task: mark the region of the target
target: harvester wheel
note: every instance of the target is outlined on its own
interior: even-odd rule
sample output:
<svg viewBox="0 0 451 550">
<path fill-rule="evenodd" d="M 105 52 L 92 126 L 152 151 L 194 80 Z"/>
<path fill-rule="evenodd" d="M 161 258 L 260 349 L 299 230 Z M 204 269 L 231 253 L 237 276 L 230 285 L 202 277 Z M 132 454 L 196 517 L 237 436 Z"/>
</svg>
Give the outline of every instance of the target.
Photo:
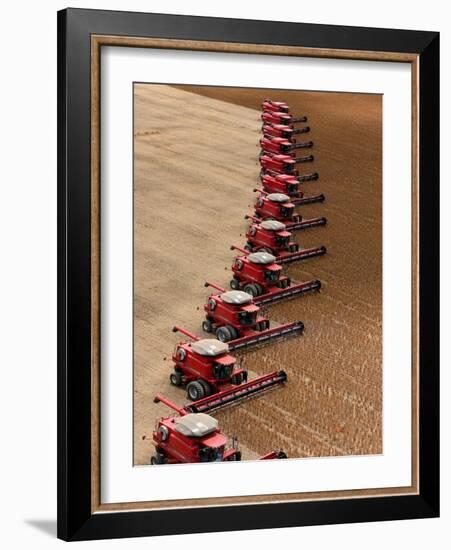
<svg viewBox="0 0 451 550">
<path fill-rule="evenodd" d="M 242 384 L 243 380 L 243 373 L 241 373 L 234 375 L 231 379 L 231 383 L 234 385 L 238 385 Z"/>
<path fill-rule="evenodd" d="M 200 379 L 199 378 L 198 382 L 203 388 L 205 397 L 209 396 L 211 393 L 211 388 L 208 382 L 204 380 Z"/>
<path fill-rule="evenodd" d="M 226 326 L 222 326 L 217 329 L 216 334 L 217 338 L 222 342 L 226 342 L 232 339 L 232 335 L 230 329 Z"/>
<path fill-rule="evenodd" d="M 254 297 L 258 296 L 258 290 L 255 284 L 251 283 L 246 285 L 245 285 L 243 289 L 244 291 L 245 292 L 253 296 Z"/>
<path fill-rule="evenodd" d="M 175 386 L 180 386 L 182 383 L 182 374 L 179 372 L 174 372 L 169 375 L 170 382 L 171 384 Z"/>
<path fill-rule="evenodd" d="M 250 243 L 246 243 L 248 244 L 244 245 L 244 249 L 249 252 L 252 252 L 253 251 L 253 247 Z"/>
<path fill-rule="evenodd" d="M 155 455 L 152 456 L 150 462 L 151 465 L 156 465 L 163 464 L 165 460 L 163 454 L 157 451 L 156 451 Z"/>
<path fill-rule="evenodd" d="M 239 336 L 239 334 L 236 328 L 232 326 L 228 326 L 229 330 L 229 331 L 231 334 L 232 340 L 234 340 L 238 338 Z"/>
<path fill-rule="evenodd" d="M 188 384 L 187 389 L 187 397 L 192 401 L 196 401 L 201 399 L 205 397 L 204 390 L 203 386 L 201 385 L 199 381 L 193 381 Z"/>
<path fill-rule="evenodd" d="M 202 322 L 202 328 L 205 332 L 210 333 L 211 333 L 213 329 L 212 324 L 213 323 L 209 320 L 207 319 Z"/>
<path fill-rule="evenodd" d="M 234 290 L 239 290 L 240 286 L 239 280 L 235 278 L 233 278 L 230 282 L 230 287 Z"/>
</svg>

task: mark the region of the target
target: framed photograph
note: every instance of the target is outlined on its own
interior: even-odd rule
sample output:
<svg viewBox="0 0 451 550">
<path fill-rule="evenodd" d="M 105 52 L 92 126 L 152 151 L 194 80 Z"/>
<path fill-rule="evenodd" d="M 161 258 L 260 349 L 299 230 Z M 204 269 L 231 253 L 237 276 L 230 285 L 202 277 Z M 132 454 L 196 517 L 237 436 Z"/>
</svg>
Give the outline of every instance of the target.
<svg viewBox="0 0 451 550">
<path fill-rule="evenodd" d="M 70 9 L 58 13 L 58 198 L 59 204 L 58 537 L 77 540 L 432 517 L 439 515 L 438 231 L 439 223 L 439 34 L 430 32 Z"/>
</svg>

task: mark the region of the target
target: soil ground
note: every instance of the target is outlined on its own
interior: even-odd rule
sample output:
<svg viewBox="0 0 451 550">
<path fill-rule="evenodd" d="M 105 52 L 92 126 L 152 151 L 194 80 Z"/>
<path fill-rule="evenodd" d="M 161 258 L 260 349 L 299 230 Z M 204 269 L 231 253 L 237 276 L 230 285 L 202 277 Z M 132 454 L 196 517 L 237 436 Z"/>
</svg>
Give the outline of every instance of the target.
<svg viewBox="0 0 451 550">
<path fill-rule="evenodd" d="M 327 202 L 298 209 L 304 218 L 326 215 L 329 225 L 293 234 L 302 247 L 326 245 L 326 256 L 289 266 L 290 277 L 296 281 L 319 278 L 324 286 L 320 293 L 272 306 L 265 311 L 271 319 L 280 323 L 301 319 L 306 325 L 305 335 L 241 354 L 251 377 L 283 368 L 288 373 L 288 384 L 259 397 L 215 414 L 225 435 L 237 435 L 244 458 L 251 459 L 272 449 L 283 449 L 291 457 L 373 454 L 382 452 L 381 239 L 382 97 L 375 95 L 349 94 L 136 84 L 134 91 L 134 189 L 135 193 L 134 294 L 135 343 L 134 356 L 134 464 L 148 464 L 153 450 L 150 433 L 158 417 L 169 414 L 169 408 L 151 403 L 154 395 L 160 391 L 180 405 L 186 403 L 185 391 L 169 385 L 168 376 L 172 369 L 171 352 L 180 335 L 170 332 L 174 323 L 200 335 L 204 304 L 208 291 L 202 285 L 207 278 L 227 287 L 231 274 L 231 243 L 242 244 L 247 223 L 243 218 L 255 198 L 252 189 L 259 183 L 257 156 L 261 124 L 259 110 L 262 99 L 269 96 L 289 103 L 295 115 L 307 115 L 315 162 L 301 166 L 302 172 L 319 171 L 320 180 L 304 185 L 305 194 L 323 192 Z"/>
</svg>

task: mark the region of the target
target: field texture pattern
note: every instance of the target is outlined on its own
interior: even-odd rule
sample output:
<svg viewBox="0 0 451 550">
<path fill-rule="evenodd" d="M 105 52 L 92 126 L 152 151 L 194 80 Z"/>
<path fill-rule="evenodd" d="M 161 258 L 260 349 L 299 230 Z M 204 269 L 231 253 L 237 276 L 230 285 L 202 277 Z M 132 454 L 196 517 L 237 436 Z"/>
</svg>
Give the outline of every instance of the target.
<svg viewBox="0 0 451 550">
<path fill-rule="evenodd" d="M 148 464 L 153 448 L 150 435 L 157 418 L 171 413 L 166 406 L 152 404 L 154 393 L 161 392 L 180 404 L 187 403 L 184 390 L 170 386 L 168 378 L 172 369 L 171 352 L 181 336 L 170 332 L 175 323 L 201 335 L 202 308 L 209 291 L 202 286 L 206 278 L 228 287 L 233 257 L 229 244 L 244 245 L 247 223 L 243 218 L 255 199 L 252 189 L 259 184 L 258 143 L 261 125 L 259 109 L 261 101 L 267 96 L 290 103 L 294 115 L 307 115 L 312 131 L 301 138 L 314 140 L 315 162 L 301 166 L 301 172 L 318 171 L 321 179 L 304 185 L 305 194 L 325 193 L 327 202 L 298 208 L 304 218 L 326 215 L 329 225 L 293 234 L 302 247 L 326 245 L 327 255 L 290 266 L 288 272 L 295 282 L 319 277 L 323 286 L 322 292 L 269 307 L 264 313 L 276 322 L 304 321 L 306 335 L 244 353 L 240 356 L 251 377 L 283 368 L 289 376 L 286 386 L 231 408 L 215 413 L 226 436 L 237 436 L 245 459 L 252 459 L 272 449 L 282 449 L 291 457 L 375 454 L 382 452 L 382 368 L 381 364 L 382 280 L 381 234 L 382 102 L 381 96 L 349 94 L 135 84 L 134 93 L 134 464 Z"/>
</svg>

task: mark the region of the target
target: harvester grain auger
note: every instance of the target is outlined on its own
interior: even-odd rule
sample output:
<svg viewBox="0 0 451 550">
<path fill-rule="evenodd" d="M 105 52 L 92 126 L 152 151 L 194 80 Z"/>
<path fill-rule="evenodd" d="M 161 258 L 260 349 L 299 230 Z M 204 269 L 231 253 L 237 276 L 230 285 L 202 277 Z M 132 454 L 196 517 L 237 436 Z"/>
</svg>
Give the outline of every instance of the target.
<svg viewBox="0 0 451 550">
<path fill-rule="evenodd" d="M 236 257 L 232 265 L 233 277 L 229 284 L 233 290 L 243 290 L 254 297 L 254 303 L 258 305 L 266 305 L 277 302 L 281 300 L 299 296 L 310 292 L 319 290 L 322 283 L 318 280 L 313 280 L 293 285 L 291 285 L 291 280 L 288 276 L 282 275 L 282 267 L 277 261 L 276 257 L 265 252 L 250 253 L 246 250 L 234 245 L 230 249 L 239 251 L 243 254 Z"/>
<path fill-rule="evenodd" d="M 282 124 L 275 124 L 269 123 L 262 126 L 262 132 L 264 137 L 272 137 L 283 138 L 289 140 L 292 144 L 295 140 L 295 136 L 307 133 L 310 131 L 310 127 L 306 126 L 301 128 L 296 128 Z"/>
<path fill-rule="evenodd" d="M 303 142 L 293 143 L 284 138 L 270 137 L 263 137 L 260 141 L 261 150 L 261 155 L 269 155 L 280 154 L 292 156 L 295 159 L 296 150 L 300 149 L 311 148 L 313 147 L 313 141 L 309 141 Z"/>
<path fill-rule="evenodd" d="M 323 194 L 293 199 L 282 193 L 267 193 L 259 189 L 253 189 L 261 192 L 254 206 L 255 210 L 255 216 L 264 220 L 275 220 L 280 221 L 285 224 L 288 230 L 292 231 L 296 231 L 324 225 L 328 222 L 325 217 L 319 217 L 303 220 L 301 216 L 294 213 L 295 206 L 316 202 L 323 202 L 325 198 Z"/>
<path fill-rule="evenodd" d="M 236 437 L 232 437 L 232 445 L 228 447 L 228 439 L 220 430 L 217 420 L 205 412 L 200 412 L 193 410 L 195 404 L 183 407 L 179 407 L 161 394 L 157 394 L 154 398 L 155 403 L 163 403 L 176 412 L 179 416 L 161 417 L 157 422 L 152 437 L 155 447 L 155 453 L 149 462 L 153 465 L 189 463 L 205 463 L 242 460 Z M 272 451 L 259 458 L 263 460 L 288 458 L 283 451 Z M 275 376 L 271 386 L 283 383 L 287 378 L 282 370 L 278 375 L 278 381 Z M 220 406 L 224 406 L 236 402 L 244 397 L 233 398 L 230 394 L 227 402 Z M 213 401 L 209 408 L 207 400 L 203 406 L 198 405 L 205 410 L 214 410 Z"/>
<path fill-rule="evenodd" d="M 274 193 L 281 193 L 295 198 L 297 197 L 301 198 L 305 195 L 300 190 L 300 184 L 304 182 L 317 180 L 319 177 L 318 173 L 309 174 L 300 178 L 287 174 L 278 174 L 274 173 L 272 174 L 269 173 L 262 175 L 261 180 L 264 191 L 269 194 Z"/>
<path fill-rule="evenodd" d="M 249 252 L 256 252 L 261 251 L 274 255 L 278 264 L 282 265 L 304 260 L 318 256 L 322 256 L 327 252 L 324 246 L 299 249 L 299 244 L 291 240 L 292 234 L 287 229 L 286 225 L 276 220 L 263 220 L 246 214 L 245 219 L 251 219 L 253 222 L 250 226 L 246 234 L 247 242 L 244 248 Z"/>
<path fill-rule="evenodd" d="M 215 332 L 218 339 L 229 344 L 229 350 L 233 351 L 246 349 L 264 343 L 269 343 L 282 337 L 302 334 L 305 325 L 300 321 L 289 323 L 270 328 L 270 320 L 259 315 L 260 308 L 254 303 L 253 296 L 244 291 L 236 290 L 228 291 L 214 283 L 207 281 L 205 285 L 216 289 L 220 293 L 214 293 L 209 296 L 204 307 L 206 317 L 202 324 L 202 328 L 207 332 Z"/>
</svg>

